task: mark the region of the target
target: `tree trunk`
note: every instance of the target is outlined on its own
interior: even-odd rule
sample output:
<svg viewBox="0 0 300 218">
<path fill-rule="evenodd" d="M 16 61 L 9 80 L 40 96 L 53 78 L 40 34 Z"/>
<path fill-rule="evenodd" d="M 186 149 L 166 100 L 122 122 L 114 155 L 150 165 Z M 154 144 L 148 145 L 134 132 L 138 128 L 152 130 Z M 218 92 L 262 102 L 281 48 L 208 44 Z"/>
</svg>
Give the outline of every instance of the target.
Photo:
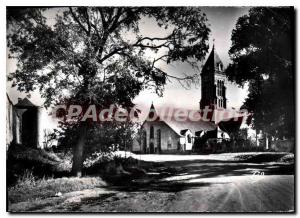
<svg viewBox="0 0 300 218">
<path fill-rule="evenodd" d="M 86 137 L 87 129 L 86 125 L 82 123 L 79 128 L 79 137 L 77 143 L 74 145 L 73 150 L 73 159 L 72 170 L 72 174 L 77 177 L 81 177 L 82 176 L 83 158 L 83 153 L 85 142 Z"/>
</svg>

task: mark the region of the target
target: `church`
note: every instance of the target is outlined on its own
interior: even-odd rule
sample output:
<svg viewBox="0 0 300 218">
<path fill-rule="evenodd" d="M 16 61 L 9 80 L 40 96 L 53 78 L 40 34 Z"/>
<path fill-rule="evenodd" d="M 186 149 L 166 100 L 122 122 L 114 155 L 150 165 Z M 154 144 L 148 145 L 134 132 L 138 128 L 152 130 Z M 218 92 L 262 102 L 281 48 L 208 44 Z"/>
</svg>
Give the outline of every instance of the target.
<svg viewBox="0 0 300 218">
<path fill-rule="evenodd" d="M 158 115 L 154 105 L 152 104 L 147 117 L 151 117 L 156 116 L 155 120 L 146 119 L 141 126 L 141 132 L 138 137 L 134 140 L 132 147 L 132 151 L 138 153 L 149 153 L 151 154 L 156 153 L 160 154 L 169 153 L 179 153 L 190 152 L 194 150 L 194 146 L 198 139 L 205 134 L 210 136 L 208 138 L 217 139 L 223 138 L 221 139 L 229 138 L 228 134 L 219 127 L 220 120 L 216 120 L 217 113 L 223 110 L 226 110 L 227 106 L 226 89 L 227 79 L 224 72 L 224 67 L 222 62 L 215 50 L 214 45 L 202 69 L 201 76 L 201 99 L 199 103 L 199 111 L 203 111 L 203 109 L 208 108 L 214 111 L 207 116 L 211 119 L 208 121 L 201 120 L 197 121 L 193 121 L 188 119 L 184 121 L 179 121 L 171 117 L 163 117 Z"/>
</svg>

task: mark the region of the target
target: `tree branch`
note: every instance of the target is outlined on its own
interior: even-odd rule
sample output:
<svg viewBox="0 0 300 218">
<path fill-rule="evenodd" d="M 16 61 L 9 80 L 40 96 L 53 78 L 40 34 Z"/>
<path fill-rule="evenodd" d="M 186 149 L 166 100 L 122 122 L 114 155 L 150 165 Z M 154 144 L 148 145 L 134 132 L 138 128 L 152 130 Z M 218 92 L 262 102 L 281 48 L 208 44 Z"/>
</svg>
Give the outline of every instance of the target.
<svg viewBox="0 0 300 218">
<path fill-rule="evenodd" d="M 91 30 L 91 24 L 88 12 L 88 8 L 86 8 L 85 12 L 87 24 L 88 26 L 88 32 L 90 36 Z"/>
<path fill-rule="evenodd" d="M 89 37 L 89 32 L 80 21 L 73 11 L 71 6 L 70 8 L 69 6 L 69 10 L 73 18 L 79 25 L 84 31 Z"/>
<path fill-rule="evenodd" d="M 112 20 L 112 25 L 108 28 L 109 30 L 107 31 L 112 32 L 123 22 L 124 19 L 125 21 L 125 17 L 123 20 L 119 21 L 119 19 L 123 13 L 122 12 L 122 8 L 118 8 L 117 11 L 116 15 L 112 18 L 113 22 Z"/>
<path fill-rule="evenodd" d="M 99 7 L 97 8 L 100 14 L 102 23 L 103 29 L 107 29 L 107 23 L 105 19 L 104 12 L 103 12 L 101 7 Z"/>
</svg>

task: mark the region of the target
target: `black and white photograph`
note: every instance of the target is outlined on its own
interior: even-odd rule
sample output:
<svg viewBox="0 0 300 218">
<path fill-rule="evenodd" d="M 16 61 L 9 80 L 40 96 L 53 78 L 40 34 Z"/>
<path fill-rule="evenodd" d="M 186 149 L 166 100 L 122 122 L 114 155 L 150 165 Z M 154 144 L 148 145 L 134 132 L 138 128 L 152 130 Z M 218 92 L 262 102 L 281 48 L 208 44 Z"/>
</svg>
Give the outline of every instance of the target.
<svg viewBox="0 0 300 218">
<path fill-rule="evenodd" d="M 12 6 L 6 5 L 6 70 L 5 77 L 6 119 L 6 212 L 13 213 L 238 213 L 296 213 L 296 190 L 295 172 L 296 128 L 296 10 L 294 6 L 101 6 Z"/>
</svg>

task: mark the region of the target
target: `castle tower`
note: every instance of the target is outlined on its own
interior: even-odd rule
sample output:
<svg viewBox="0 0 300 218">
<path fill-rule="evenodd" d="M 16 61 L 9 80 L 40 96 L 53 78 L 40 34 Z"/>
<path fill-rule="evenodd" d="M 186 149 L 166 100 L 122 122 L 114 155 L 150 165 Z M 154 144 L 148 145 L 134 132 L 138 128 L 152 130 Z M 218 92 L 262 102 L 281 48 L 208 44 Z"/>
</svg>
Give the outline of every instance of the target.
<svg viewBox="0 0 300 218">
<path fill-rule="evenodd" d="M 200 108 L 201 110 L 208 106 L 212 109 L 226 109 L 226 87 L 227 79 L 224 72 L 224 67 L 222 62 L 215 50 L 214 44 L 212 50 L 207 60 L 202 69 L 201 76 L 201 93 Z"/>
</svg>

